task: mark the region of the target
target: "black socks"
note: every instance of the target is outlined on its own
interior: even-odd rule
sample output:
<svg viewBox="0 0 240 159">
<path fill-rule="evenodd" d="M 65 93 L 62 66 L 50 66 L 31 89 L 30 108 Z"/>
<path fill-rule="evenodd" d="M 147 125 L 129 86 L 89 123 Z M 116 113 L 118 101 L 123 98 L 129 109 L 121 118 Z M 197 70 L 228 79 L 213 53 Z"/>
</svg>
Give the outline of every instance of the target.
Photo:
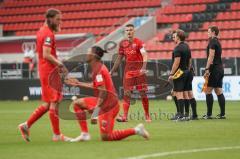
<svg viewBox="0 0 240 159">
<path fill-rule="evenodd" d="M 180 111 L 178 105 L 178 101 L 176 96 L 173 96 L 173 100 L 174 100 L 177 112 L 178 114 Z"/>
<path fill-rule="evenodd" d="M 195 107 L 197 107 L 195 98 L 191 98 L 193 99 L 190 99 L 190 102 L 192 111 L 192 115 L 193 117 L 197 117 L 198 116 L 197 113 L 197 108 Z"/>
<path fill-rule="evenodd" d="M 189 115 L 189 108 L 190 104 L 188 99 L 184 99 L 185 109 L 185 116 L 188 117 Z"/>
<path fill-rule="evenodd" d="M 206 98 L 207 108 L 207 114 L 208 116 L 212 116 L 213 100 L 213 95 L 211 94 L 206 94 Z"/>
<path fill-rule="evenodd" d="M 178 100 L 178 104 L 180 115 L 180 117 L 183 117 L 184 113 L 184 99 L 180 99 Z"/>
<path fill-rule="evenodd" d="M 223 94 L 221 94 L 217 96 L 219 105 L 220 107 L 220 115 L 223 116 L 225 115 L 225 98 Z"/>
<path fill-rule="evenodd" d="M 210 116 L 212 115 L 213 101 L 213 95 L 211 94 L 206 94 L 207 111 L 207 115 Z M 225 98 L 223 94 L 221 94 L 217 96 L 220 109 L 220 115 L 223 116 L 225 115 Z"/>
</svg>

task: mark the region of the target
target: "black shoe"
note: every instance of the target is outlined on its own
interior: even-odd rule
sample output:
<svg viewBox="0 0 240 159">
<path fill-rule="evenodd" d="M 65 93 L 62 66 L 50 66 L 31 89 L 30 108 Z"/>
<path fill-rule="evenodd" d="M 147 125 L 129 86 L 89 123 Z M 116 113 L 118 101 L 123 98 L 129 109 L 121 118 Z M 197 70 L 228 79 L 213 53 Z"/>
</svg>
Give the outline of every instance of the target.
<svg viewBox="0 0 240 159">
<path fill-rule="evenodd" d="M 226 119 L 225 115 L 221 116 L 223 115 L 219 114 L 214 118 L 219 119 Z"/>
<path fill-rule="evenodd" d="M 198 117 L 199 116 L 192 116 L 191 115 L 190 120 L 199 120 Z"/>
<path fill-rule="evenodd" d="M 179 113 L 176 113 L 174 117 L 173 115 L 172 119 L 171 117 L 170 120 L 177 120 L 179 117 Z"/>
<path fill-rule="evenodd" d="M 179 122 L 189 121 L 190 120 L 189 117 L 180 117 L 176 120 L 174 121 Z"/>
<path fill-rule="evenodd" d="M 212 116 L 204 115 L 203 114 L 202 119 L 208 120 L 209 119 L 213 119 Z"/>
</svg>

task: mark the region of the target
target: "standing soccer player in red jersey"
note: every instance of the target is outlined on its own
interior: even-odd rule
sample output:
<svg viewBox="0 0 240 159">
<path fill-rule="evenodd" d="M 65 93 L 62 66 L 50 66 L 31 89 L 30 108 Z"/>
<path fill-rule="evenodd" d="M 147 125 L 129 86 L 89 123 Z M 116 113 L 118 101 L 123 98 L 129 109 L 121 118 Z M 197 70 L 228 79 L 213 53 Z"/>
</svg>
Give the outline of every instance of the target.
<svg viewBox="0 0 240 159">
<path fill-rule="evenodd" d="M 27 121 L 19 125 L 19 129 L 21 133 L 24 140 L 26 141 L 30 141 L 29 136 L 29 129 L 31 128 L 32 124 L 36 122 L 43 115 L 48 111 L 49 112 L 49 116 L 51 123 L 53 132 L 53 136 L 52 141 L 65 141 L 69 139 L 61 134 L 59 127 L 58 105 L 62 98 L 62 94 L 53 89 L 49 87 L 49 76 L 52 71 L 57 67 L 63 70 L 63 63 L 57 59 L 56 50 L 56 43 L 54 34 L 60 30 L 61 18 L 61 12 L 56 9 L 48 9 L 45 15 L 46 20 L 44 25 L 40 29 L 37 33 L 37 50 L 39 61 L 38 65 L 39 71 L 40 81 L 42 89 L 42 99 L 43 103 L 34 111 Z"/>
<path fill-rule="evenodd" d="M 66 80 L 66 83 L 70 85 L 86 87 L 93 88 L 94 92 L 94 97 L 90 97 L 80 98 L 74 101 L 74 108 L 81 130 L 81 135 L 71 140 L 72 142 L 85 141 L 90 140 L 90 136 L 88 132 L 88 128 L 86 120 L 87 111 L 91 112 L 92 109 L 93 111 L 91 118 L 92 124 L 96 124 L 98 119 L 100 129 L 101 139 L 104 141 L 109 141 L 120 140 L 132 135 L 139 135 L 147 139 L 149 138 L 149 135 L 142 124 L 140 124 L 134 128 L 127 129 L 121 130 L 113 130 L 115 119 L 119 111 L 119 107 L 118 98 L 110 75 L 108 70 L 105 65 L 101 61 L 101 57 L 107 52 L 101 48 L 97 46 L 93 46 L 93 47 L 89 49 L 87 56 L 87 62 L 89 63 L 92 70 L 92 77 L 93 83 L 83 83 L 73 79 L 71 83 L 71 79 Z"/>
<path fill-rule="evenodd" d="M 125 57 L 126 62 L 124 74 L 123 85 L 124 89 L 123 106 L 124 113 L 123 117 L 119 117 L 116 121 L 123 122 L 127 122 L 128 112 L 130 105 L 131 92 L 132 92 L 135 86 L 140 93 L 140 94 L 142 101 L 143 106 L 145 113 L 145 118 L 147 122 L 151 122 L 151 119 L 149 113 L 149 103 L 148 98 L 146 94 L 147 88 L 146 71 L 147 57 L 147 53 L 145 49 L 144 50 L 144 45 L 142 41 L 134 37 L 134 25 L 130 24 L 128 24 L 125 28 L 125 33 L 127 38 L 123 40 L 120 42 L 118 58 L 117 58 L 111 71 L 111 74 L 117 70 L 123 58 Z"/>
</svg>

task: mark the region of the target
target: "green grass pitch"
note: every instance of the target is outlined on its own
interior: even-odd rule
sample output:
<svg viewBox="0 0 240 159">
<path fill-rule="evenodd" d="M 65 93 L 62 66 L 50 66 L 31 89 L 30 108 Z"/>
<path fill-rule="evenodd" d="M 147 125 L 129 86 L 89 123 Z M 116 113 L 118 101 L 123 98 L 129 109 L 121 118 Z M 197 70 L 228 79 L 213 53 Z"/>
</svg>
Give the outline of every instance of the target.
<svg viewBox="0 0 240 159">
<path fill-rule="evenodd" d="M 111 142 L 104 142 L 100 141 L 98 126 L 89 124 L 92 140 L 88 142 L 74 143 L 67 143 L 61 142 L 55 143 L 50 140 L 52 136 L 48 114 L 44 116 L 36 123 L 31 127 L 31 142 L 27 144 L 23 141 L 20 134 L 17 130 L 17 125 L 27 119 L 32 111 L 37 107 L 40 102 L 36 101 L 20 102 L 22 101 L 0 101 L 0 159 L 13 159 L 17 158 L 32 159 L 82 159 L 124 159 L 130 157 L 135 157 L 145 155 L 145 158 L 184 159 L 224 159 L 228 158 L 235 159 L 240 159 L 240 149 L 217 149 L 224 147 L 229 147 L 240 146 L 240 107 L 239 102 L 226 102 L 227 120 L 204 120 L 185 122 L 175 122 L 167 120 L 167 114 L 173 113 L 175 109 L 172 101 L 152 100 L 150 103 L 150 110 L 158 116 L 153 119 L 152 123 L 146 123 L 139 118 L 137 112 L 142 112 L 141 102 L 137 101 L 137 103 L 131 106 L 130 111 L 133 119 L 126 123 L 115 123 L 115 129 L 121 129 L 133 127 L 142 121 L 145 125 L 146 129 L 150 132 L 151 136 L 150 140 L 146 141 L 142 138 L 138 136 L 133 136 L 121 141 Z M 60 123 L 62 133 L 71 137 L 77 137 L 80 133 L 79 128 L 76 121 L 61 120 Z M 198 114 L 203 115 L 206 107 L 204 102 L 198 102 Z M 218 103 L 215 100 L 214 107 L 214 116 L 219 113 Z M 191 152 L 194 150 L 208 149 L 208 148 L 218 148 L 213 151 Z M 185 153 L 173 153 L 171 152 L 184 150 Z M 170 152 L 168 155 L 160 156 L 164 152 Z M 160 153 L 159 156 L 147 156 Z M 133 115 L 135 113 L 135 119 Z"/>
</svg>

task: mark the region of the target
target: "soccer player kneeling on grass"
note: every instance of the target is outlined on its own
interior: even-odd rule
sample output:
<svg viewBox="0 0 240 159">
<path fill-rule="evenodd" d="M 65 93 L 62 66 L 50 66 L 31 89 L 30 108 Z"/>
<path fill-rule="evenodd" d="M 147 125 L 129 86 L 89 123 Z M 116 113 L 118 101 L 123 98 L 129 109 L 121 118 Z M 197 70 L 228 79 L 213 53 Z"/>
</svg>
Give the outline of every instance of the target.
<svg viewBox="0 0 240 159">
<path fill-rule="evenodd" d="M 93 47 L 89 49 L 87 56 L 87 61 L 92 69 L 92 77 L 93 83 L 86 83 L 80 82 L 75 79 L 67 79 L 66 83 L 70 85 L 91 88 L 93 88 L 94 92 L 94 97 L 79 98 L 73 102 L 74 108 L 81 130 L 81 135 L 71 140 L 72 142 L 85 141 L 90 140 L 90 135 L 88 131 L 87 121 L 86 123 L 88 113 L 92 113 L 91 118 L 91 123 L 96 124 L 98 120 L 101 135 L 101 139 L 105 141 L 109 141 L 120 140 L 132 135 L 139 135 L 147 139 L 149 138 L 149 135 L 142 124 L 137 125 L 135 128 L 126 129 L 122 130 L 113 130 L 114 126 L 115 119 L 119 111 L 119 104 L 117 95 L 109 72 L 105 65 L 101 61 L 102 56 L 107 52 L 101 48 L 97 46 L 93 46 Z"/>
</svg>

